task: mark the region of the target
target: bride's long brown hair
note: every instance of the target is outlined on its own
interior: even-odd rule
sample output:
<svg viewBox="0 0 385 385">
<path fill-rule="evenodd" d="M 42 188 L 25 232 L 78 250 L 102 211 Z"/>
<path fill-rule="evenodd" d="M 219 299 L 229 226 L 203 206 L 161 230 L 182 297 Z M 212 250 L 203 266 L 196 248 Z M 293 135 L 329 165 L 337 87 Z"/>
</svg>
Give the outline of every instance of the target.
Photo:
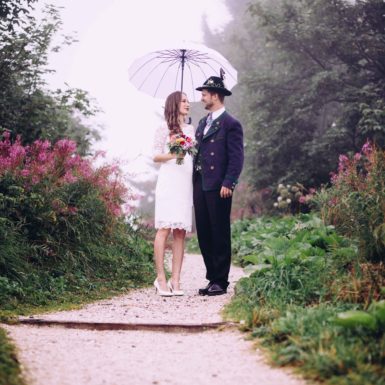
<svg viewBox="0 0 385 385">
<path fill-rule="evenodd" d="M 179 134 L 183 132 L 181 128 L 179 120 L 180 112 L 180 105 L 182 98 L 183 93 L 180 91 L 175 91 L 168 96 L 165 103 L 164 116 L 167 123 L 168 128 L 170 132 L 170 135 Z"/>
</svg>

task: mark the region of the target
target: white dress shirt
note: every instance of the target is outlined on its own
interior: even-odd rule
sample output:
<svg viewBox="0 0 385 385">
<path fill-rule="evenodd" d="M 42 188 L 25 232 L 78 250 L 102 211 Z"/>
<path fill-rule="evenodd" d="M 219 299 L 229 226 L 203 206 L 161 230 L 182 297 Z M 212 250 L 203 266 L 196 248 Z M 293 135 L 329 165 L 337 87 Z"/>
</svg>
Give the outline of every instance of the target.
<svg viewBox="0 0 385 385">
<path fill-rule="evenodd" d="M 211 112 L 212 116 L 212 121 L 213 121 L 219 117 L 224 111 L 225 113 L 225 108 L 224 106 L 219 109 L 215 111 Z M 204 135 L 206 135 L 206 134 L 209 129 L 211 125 L 206 125 L 206 126 L 204 130 Z"/>
</svg>

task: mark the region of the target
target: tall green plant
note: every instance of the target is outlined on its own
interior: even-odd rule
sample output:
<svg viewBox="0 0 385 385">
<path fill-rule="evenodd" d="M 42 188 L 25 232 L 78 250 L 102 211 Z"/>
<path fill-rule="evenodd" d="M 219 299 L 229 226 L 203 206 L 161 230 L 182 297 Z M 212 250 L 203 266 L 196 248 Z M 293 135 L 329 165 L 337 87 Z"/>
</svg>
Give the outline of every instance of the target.
<svg viewBox="0 0 385 385">
<path fill-rule="evenodd" d="M 333 175 L 331 188 L 320 190 L 315 199 L 320 205 L 322 215 L 328 222 L 334 225 L 345 234 L 358 239 L 360 255 L 370 261 L 385 261 L 385 151 L 366 143 L 360 152 L 350 157 L 341 154 L 337 173 Z"/>
</svg>

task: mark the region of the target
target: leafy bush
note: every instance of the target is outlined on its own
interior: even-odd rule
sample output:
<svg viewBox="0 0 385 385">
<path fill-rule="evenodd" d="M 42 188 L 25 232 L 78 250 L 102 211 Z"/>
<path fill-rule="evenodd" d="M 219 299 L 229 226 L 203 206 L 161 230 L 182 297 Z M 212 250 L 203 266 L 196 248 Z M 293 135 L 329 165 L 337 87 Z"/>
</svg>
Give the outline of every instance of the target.
<svg viewBox="0 0 385 385">
<path fill-rule="evenodd" d="M 250 277 L 240 280 L 236 288 L 238 294 L 247 293 L 247 300 L 254 304 L 266 304 L 283 307 L 289 304 L 302 304 L 306 305 L 319 302 L 331 296 L 332 282 L 334 278 L 332 272 L 336 267 L 336 262 L 332 259 L 333 249 L 339 256 L 338 265 L 343 266 L 354 258 L 356 254 L 355 248 L 348 243 L 345 239 L 337 235 L 331 226 L 325 226 L 317 216 L 308 214 L 303 214 L 295 217 L 275 218 L 262 218 L 242 223 L 247 227 L 240 230 L 241 226 L 239 222 L 234 224 L 233 231 L 234 240 L 233 245 L 235 255 L 247 272 L 251 273 Z M 331 274 L 325 274 L 328 270 Z"/>
<path fill-rule="evenodd" d="M 273 359 L 278 365 L 299 364 L 306 377 L 323 381 L 329 384 L 352 385 L 362 385 L 383 384 L 384 373 L 384 362 L 383 353 L 385 345 L 385 335 L 376 335 L 362 330 L 358 333 L 334 325 L 331 321 L 338 311 L 346 310 L 347 306 L 340 306 L 321 305 L 316 307 L 304 308 L 296 306 L 289 309 L 279 317 L 263 328 L 257 329 L 253 333 L 255 337 L 263 338 L 263 344 L 271 347 L 273 351 Z"/>
<path fill-rule="evenodd" d="M 75 142 L 68 140 L 60 140 L 54 145 L 46 141 L 37 141 L 29 146 L 23 146 L 19 137 L 13 144 L 6 132 L 0 144 L 0 240 L 2 244 L 0 251 L 0 301 L 3 307 L 13 309 L 19 302 L 41 304 L 49 300 L 58 299 L 67 291 L 91 291 L 103 285 L 118 289 L 148 281 L 152 266 L 152 249 L 143 236 L 143 230 L 127 222 L 126 201 L 133 196 L 125 185 L 121 171 L 117 165 L 104 165 L 93 167 L 94 158 L 83 158 L 77 154 Z"/>
<path fill-rule="evenodd" d="M 280 218 L 261 218 L 236 222 L 233 226 L 233 250 L 237 260 L 250 274 L 238 281 L 232 301 L 225 309 L 228 319 L 242 321 L 242 328 L 272 350 L 272 360 L 279 365 L 294 365 L 301 368 L 306 377 L 330 384 L 348 385 L 383 384 L 385 336 L 383 332 L 384 302 L 381 298 L 384 294 L 380 287 L 385 286 L 385 271 L 380 264 L 360 263 L 357 248 L 354 242 L 337 234 L 333 226 L 327 226 L 314 213 Z"/>
<path fill-rule="evenodd" d="M 318 193 L 315 199 L 320 206 L 322 216 L 344 234 L 358 239 L 360 256 L 370 261 L 385 261 L 385 151 L 377 148 L 368 142 L 363 147 L 361 151 L 350 158 L 344 155 L 340 155 L 338 170 L 332 177 L 332 186 L 328 189 L 324 189 Z"/>
<path fill-rule="evenodd" d="M 353 310 L 337 314 L 337 316 L 334 320 L 335 323 L 346 328 L 351 328 L 356 329 L 363 328 L 378 333 L 385 333 L 385 300 L 381 301 L 374 301 L 369 307 L 368 311 Z"/>
</svg>

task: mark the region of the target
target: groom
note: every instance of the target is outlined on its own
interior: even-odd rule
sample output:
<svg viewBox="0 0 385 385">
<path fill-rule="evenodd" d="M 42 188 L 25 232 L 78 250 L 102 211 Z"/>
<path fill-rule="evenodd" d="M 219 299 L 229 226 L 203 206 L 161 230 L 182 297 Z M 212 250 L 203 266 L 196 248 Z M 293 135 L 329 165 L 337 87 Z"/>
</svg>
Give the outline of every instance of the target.
<svg viewBox="0 0 385 385">
<path fill-rule="evenodd" d="M 211 296 L 225 294 L 229 283 L 228 278 L 231 261 L 231 239 L 230 216 L 232 200 L 232 195 L 242 169 L 244 157 L 243 150 L 243 133 L 241 123 L 225 111 L 224 100 L 225 96 L 231 95 L 230 91 L 225 88 L 222 77 L 212 76 L 204 82 L 203 86 L 196 88 L 202 93 L 201 100 L 209 114 L 200 120 L 196 133 L 196 137 L 198 152 L 194 160 L 193 185 L 193 197 L 198 240 L 206 268 L 206 277 L 210 282 L 205 288 L 199 289 L 199 294 Z"/>
</svg>

